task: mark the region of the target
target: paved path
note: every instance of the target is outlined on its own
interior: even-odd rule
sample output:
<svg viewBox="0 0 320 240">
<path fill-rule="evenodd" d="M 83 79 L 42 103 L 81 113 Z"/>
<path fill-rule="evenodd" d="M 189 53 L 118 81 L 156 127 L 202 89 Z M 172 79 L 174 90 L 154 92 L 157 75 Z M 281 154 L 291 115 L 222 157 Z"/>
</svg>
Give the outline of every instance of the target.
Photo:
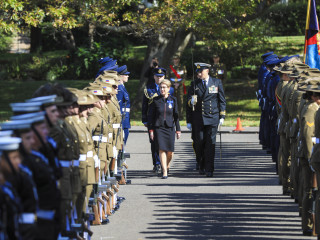
<svg viewBox="0 0 320 240">
<path fill-rule="evenodd" d="M 222 134 L 223 143 L 222 160 L 219 159 L 219 148 L 217 148 L 214 178 L 208 178 L 201 176 L 194 170 L 195 162 L 191 146 L 190 133 L 182 134 L 182 138 L 176 142 L 176 152 L 168 180 L 161 179 L 151 172 L 152 166 L 150 147 L 146 133 L 131 133 L 128 143 L 127 152 L 131 152 L 131 158 L 128 162 L 130 168 L 129 177 L 132 181 L 132 185 L 120 186 L 120 195 L 126 198 L 119 210 L 111 217 L 109 225 L 99 226 L 93 226 L 94 240 L 107 239 L 137 240 L 144 239 L 209 239 L 224 240 L 235 239 L 239 240 L 264 239 L 316 239 L 314 238 L 301 236 L 300 219 L 298 215 L 298 207 L 290 197 L 282 195 L 275 171 L 275 166 L 270 157 L 261 148 L 258 144 L 258 135 L 253 133 L 241 134 Z"/>
</svg>

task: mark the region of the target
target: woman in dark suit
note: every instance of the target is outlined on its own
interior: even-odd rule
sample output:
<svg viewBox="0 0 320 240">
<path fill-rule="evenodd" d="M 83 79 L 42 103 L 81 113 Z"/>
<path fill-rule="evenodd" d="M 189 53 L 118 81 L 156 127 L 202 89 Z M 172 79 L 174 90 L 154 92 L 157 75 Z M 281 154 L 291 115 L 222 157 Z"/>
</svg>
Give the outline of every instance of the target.
<svg viewBox="0 0 320 240">
<path fill-rule="evenodd" d="M 161 95 L 155 98 L 150 106 L 149 119 L 149 123 L 151 123 L 150 129 L 149 131 L 151 139 L 155 139 L 155 143 L 159 150 L 160 160 L 163 174 L 162 179 L 167 179 L 171 160 L 173 156 L 175 139 L 175 134 L 178 140 L 181 135 L 181 131 L 179 122 L 178 113 L 177 99 L 169 94 L 171 83 L 169 80 L 165 79 L 160 82 L 160 93 Z"/>
</svg>

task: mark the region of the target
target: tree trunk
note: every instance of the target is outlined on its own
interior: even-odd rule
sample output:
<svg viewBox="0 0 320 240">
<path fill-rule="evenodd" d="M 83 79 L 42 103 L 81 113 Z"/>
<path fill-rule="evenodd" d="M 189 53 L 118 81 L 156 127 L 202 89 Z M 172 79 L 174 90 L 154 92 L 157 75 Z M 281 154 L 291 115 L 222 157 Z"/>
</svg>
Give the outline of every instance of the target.
<svg viewBox="0 0 320 240">
<path fill-rule="evenodd" d="M 92 49 L 93 47 L 94 40 L 94 36 L 96 28 L 96 25 L 90 22 L 88 25 L 88 34 L 89 48 Z"/>
<path fill-rule="evenodd" d="M 147 79 L 143 76 L 149 67 L 153 57 L 157 57 L 159 60 L 159 66 L 163 67 L 168 68 L 171 60 L 174 54 L 182 53 L 186 47 L 190 40 L 193 34 L 191 32 L 187 32 L 182 30 L 178 30 L 174 35 L 170 37 L 165 34 L 158 35 L 158 36 L 148 40 L 147 50 L 142 70 L 141 72 L 139 86 L 137 94 L 131 106 L 132 106 L 133 111 L 141 109 L 142 105 L 142 98 L 147 81 Z"/>
<path fill-rule="evenodd" d="M 31 43 L 30 52 L 33 53 L 41 51 L 42 47 L 42 37 L 41 28 L 35 27 L 31 27 L 31 34 L 30 32 Z"/>
<path fill-rule="evenodd" d="M 64 31 L 60 32 L 60 34 L 62 38 L 63 43 L 66 47 L 67 49 L 73 51 L 71 50 L 75 50 L 76 46 L 75 40 L 73 34 L 71 30 L 66 30 L 68 31 Z"/>
</svg>

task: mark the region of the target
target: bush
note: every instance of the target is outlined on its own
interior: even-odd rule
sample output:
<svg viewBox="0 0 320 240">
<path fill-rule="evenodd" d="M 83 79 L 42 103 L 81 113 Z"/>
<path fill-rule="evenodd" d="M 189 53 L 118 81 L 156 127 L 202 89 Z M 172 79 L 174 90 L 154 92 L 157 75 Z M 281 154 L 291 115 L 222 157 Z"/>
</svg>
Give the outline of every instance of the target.
<svg viewBox="0 0 320 240">
<path fill-rule="evenodd" d="M 268 25 L 272 30 L 274 32 L 274 36 L 290 36 L 305 35 L 305 29 L 307 10 L 307 3 L 303 2 L 299 2 L 295 3 L 290 2 L 289 4 L 276 4 L 270 7 L 270 8 L 262 18 Z"/>
<path fill-rule="evenodd" d="M 0 31 L 0 53 L 3 53 L 8 51 L 9 50 L 12 43 L 12 35 L 8 34 L 5 33 Z"/>
</svg>

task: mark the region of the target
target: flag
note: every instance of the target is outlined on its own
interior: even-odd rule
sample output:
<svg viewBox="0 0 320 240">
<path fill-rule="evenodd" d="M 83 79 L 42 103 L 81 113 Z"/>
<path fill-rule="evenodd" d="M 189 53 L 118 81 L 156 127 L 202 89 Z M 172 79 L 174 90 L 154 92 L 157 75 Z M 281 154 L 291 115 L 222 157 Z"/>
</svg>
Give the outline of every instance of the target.
<svg viewBox="0 0 320 240">
<path fill-rule="evenodd" d="M 304 62 L 312 68 L 316 68 L 320 69 L 320 45 L 319 24 L 316 9 L 316 5 L 315 0 L 308 0 L 308 6 L 306 22 L 305 48 L 304 49 Z"/>
</svg>

